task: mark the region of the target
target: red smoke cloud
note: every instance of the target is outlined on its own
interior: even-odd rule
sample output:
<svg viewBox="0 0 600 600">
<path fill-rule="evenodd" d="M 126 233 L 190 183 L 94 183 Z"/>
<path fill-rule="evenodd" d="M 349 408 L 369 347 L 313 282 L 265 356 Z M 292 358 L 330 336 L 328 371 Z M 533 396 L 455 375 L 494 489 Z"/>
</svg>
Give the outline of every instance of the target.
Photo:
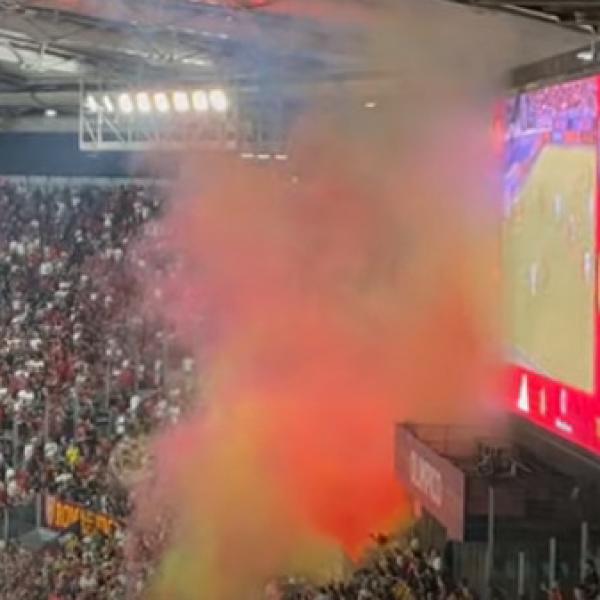
<svg viewBox="0 0 600 600">
<path fill-rule="evenodd" d="M 184 525 L 176 538 L 192 555 L 172 561 L 171 579 L 227 600 L 290 567 L 311 571 L 308 561 L 295 556 L 305 539 L 338 544 L 356 557 L 372 534 L 408 518 L 408 502 L 393 469 L 393 430 L 398 421 L 454 422 L 479 416 L 494 371 L 493 276 L 493 240 L 485 152 L 471 122 L 462 120 L 441 127 L 398 127 L 384 108 L 359 126 L 332 121 L 298 134 L 293 166 L 250 164 L 235 158 L 204 157 L 191 160 L 165 223 L 167 249 L 179 258 L 179 266 L 164 284 L 161 309 L 177 326 L 180 334 L 199 347 L 205 408 L 178 430 L 158 441 L 159 477 L 154 493 L 176 507 Z M 171 583 L 161 597 L 180 597 Z M 460 132 L 461 157 L 453 151 Z"/>
</svg>

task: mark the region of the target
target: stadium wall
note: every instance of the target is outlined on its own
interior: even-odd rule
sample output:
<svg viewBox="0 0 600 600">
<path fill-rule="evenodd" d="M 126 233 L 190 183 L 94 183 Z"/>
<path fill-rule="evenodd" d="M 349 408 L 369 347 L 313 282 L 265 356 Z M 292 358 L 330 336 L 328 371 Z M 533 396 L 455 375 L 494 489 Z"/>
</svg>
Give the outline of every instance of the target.
<svg viewBox="0 0 600 600">
<path fill-rule="evenodd" d="M 123 152 L 104 152 L 100 153 L 80 152 L 78 144 L 78 137 L 76 133 L 53 132 L 49 133 L 21 132 L 0 133 L 0 175 L 91 177 L 168 177 L 176 174 L 177 164 L 176 155 L 166 154 L 153 164 L 152 172 L 146 163 L 146 155 L 141 153 Z M 156 164 L 161 164 L 161 173 L 156 173 Z"/>
</svg>

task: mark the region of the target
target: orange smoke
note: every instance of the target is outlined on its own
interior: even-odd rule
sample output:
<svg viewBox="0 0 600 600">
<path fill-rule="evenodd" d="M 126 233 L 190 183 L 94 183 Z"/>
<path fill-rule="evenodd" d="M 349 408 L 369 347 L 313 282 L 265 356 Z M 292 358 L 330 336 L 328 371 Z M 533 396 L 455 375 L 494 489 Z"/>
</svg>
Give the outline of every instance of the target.
<svg viewBox="0 0 600 600">
<path fill-rule="evenodd" d="M 179 267 L 166 282 L 161 308 L 178 327 L 180 334 L 199 346 L 204 409 L 157 443 L 159 481 L 148 494 L 149 501 L 170 503 L 180 516 L 174 553 L 165 561 L 159 597 L 186 597 L 187 589 L 217 600 L 228 600 L 260 587 L 272 576 L 291 570 L 312 575 L 336 554 L 331 549 L 341 545 L 348 555 L 357 556 L 372 534 L 408 519 L 408 502 L 393 470 L 393 427 L 399 421 L 455 422 L 480 417 L 495 369 L 492 211 L 485 150 L 469 121 L 408 137 L 383 110 L 358 131 L 332 121 L 297 135 L 294 166 L 280 167 L 212 157 L 190 162 L 166 222 L 168 249 L 180 258 Z M 461 132 L 461 156 L 451 150 Z"/>
</svg>

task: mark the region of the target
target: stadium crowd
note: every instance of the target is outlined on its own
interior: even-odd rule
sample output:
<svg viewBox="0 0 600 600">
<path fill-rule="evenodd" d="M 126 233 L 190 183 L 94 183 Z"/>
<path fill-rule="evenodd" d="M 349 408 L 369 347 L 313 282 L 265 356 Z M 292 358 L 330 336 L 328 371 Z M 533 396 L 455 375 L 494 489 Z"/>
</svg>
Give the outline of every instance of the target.
<svg viewBox="0 0 600 600">
<path fill-rule="evenodd" d="M 131 307 L 140 302 L 140 287 L 133 276 L 128 253 L 147 224 L 161 213 L 165 196 L 159 188 L 127 187 L 33 188 L 0 181 L 0 320 L 4 332 L 0 340 L 0 507 L 5 525 L 11 509 L 50 496 L 105 514 L 122 524 L 130 510 L 130 502 L 119 475 L 137 465 L 126 464 L 140 458 L 126 449 L 154 428 L 179 419 L 183 395 L 175 383 L 167 387 L 166 376 L 169 365 L 190 365 L 178 349 L 167 346 L 168 332 L 161 321 L 132 315 Z M 140 588 L 151 567 L 139 561 L 137 573 L 125 572 L 126 528 L 119 527 L 113 536 L 82 536 L 80 532 L 66 532 L 58 544 L 36 552 L 6 541 L 0 553 L 0 599 L 48 599 L 121 598 Z"/>
<path fill-rule="evenodd" d="M 474 598 L 467 581 L 463 580 L 456 585 L 451 584 L 443 568 L 442 556 L 434 547 L 426 552 L 422 551 L 419 539 L 413 538 L 405 549 L 397 543 L 391 543 L 383 536 L 378 536 L 378 548 L 370 553 L 363 565 L 354 571 L 348 579 L 318 587 L 292 582 L 288 582 L 282 586 L 282 600 L 402 600 L 439 599 L 454 600 Z"/>
<path fill-rule="evenodd" d="M 515 102 L 521 107 L 521 119 L 520 128 L 525 129 L 545 129 L 555 131 L 570 131 L 587 132 L 593 130 L 594 114 L 596 102 L 595 95 L 595 81 L 588 79 L 569 82 L 562 85 L 547 87 L 515 98 Z"/>
<path fill-rule="evenodd" d="M 455 580 L 442 555 L 436 548 L 423 549 L 418 537 L 414 537 L 407 543 L 400 543 L 396 540 L 390 540 L 385 536 L 377 536 L 377 547 L 370 552 L 361 567 L 352 572 L 348 578 L 317 587 L 301 581 L 287 580 L 279 583 L 275 592 L 267 588 L 267 600 L 366 600 L 475 600 L 479 597 L 466 578 Z M 594 561 L 589 559 L 581 582 L 569 591 L 556 582 L 549 587 L 541 584 L 537 594 L 518 596 L 493 585 L 486 597 L 492 600 L 598 600 L 600 596 L 600 578 Z"/>
</svg>

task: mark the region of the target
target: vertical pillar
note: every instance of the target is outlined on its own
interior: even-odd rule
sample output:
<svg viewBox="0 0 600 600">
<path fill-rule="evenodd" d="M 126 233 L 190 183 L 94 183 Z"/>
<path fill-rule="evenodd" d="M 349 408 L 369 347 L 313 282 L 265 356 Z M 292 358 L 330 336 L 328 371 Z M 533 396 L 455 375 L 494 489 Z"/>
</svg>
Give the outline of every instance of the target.
<svg viewBox="0 0 600 600">
<path fill-rule="evenodd" d="M 525 597 L 525 571 L 526 565 L 525 556 L 525 552 L 521 551 L 518 554 L 518 558 L 517 589 L 518 599 L 521 600 Z"/>
<path fill-rule="evenodd" d="M 491 595 L 491 587 L 494 564 L 495 527 L 495 492 L 493 487 L 491 484 L 488 489 L 488 536 L 486 557 L 485 566 L 485 598 L 490 599 Z"/>
<path fill-rule="evenodd" d="M 587 521 L 583 521 L 581 524 L 581 536 L 580 559 L 580 579 L 582 582 L 585 575 L 585 566 L 587 558 L 589 554 L 589 526 Z"/>
<path fill-rule="evenodd" d="M 35 518 L 36 528 L 38 529 L 42 527 L 42 494 L 38 492 L 35 497 Z"/>
<path fill-rule="evenodd" d="M 549 587 L 552 587 L 556 582 L 557 555 L 557 541 L 555 537 L 551 537 L 549 543 Z"/>
</svg>

